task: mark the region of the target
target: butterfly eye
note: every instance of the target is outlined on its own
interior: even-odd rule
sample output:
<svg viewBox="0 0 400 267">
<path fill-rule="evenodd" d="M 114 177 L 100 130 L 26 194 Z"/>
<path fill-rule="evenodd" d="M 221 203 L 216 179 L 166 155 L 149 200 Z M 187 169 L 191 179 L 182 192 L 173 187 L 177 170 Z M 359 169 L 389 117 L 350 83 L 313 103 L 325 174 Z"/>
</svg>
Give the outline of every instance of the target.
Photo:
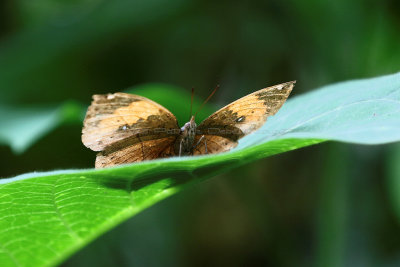
<svg viewBox="0 0 400 267">
<path fill-rule="evenodd" d="M 242 117 L 237 118 L 236 121 L 237 122 L 243 122 L 245 120 L 245 116 L 240 116 Z"/>
</svg>

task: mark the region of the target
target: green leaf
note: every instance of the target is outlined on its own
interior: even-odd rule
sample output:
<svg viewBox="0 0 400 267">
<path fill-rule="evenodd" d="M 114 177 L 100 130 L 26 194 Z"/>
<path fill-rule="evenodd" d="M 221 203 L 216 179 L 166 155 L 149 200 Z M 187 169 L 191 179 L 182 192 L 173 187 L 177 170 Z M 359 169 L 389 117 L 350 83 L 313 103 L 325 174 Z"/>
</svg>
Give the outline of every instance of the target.
<svg viewBox="0 0 400 267">
<path fill-rule="evenodd" d="M 319 90 L 289 100 L 275 116 L 269 119 L 265 126 L 255 133 L 242 139 L 238 147 L 228 153 L 195 157 L 170 158 L 98 170 L 71 170 L 41 173 L 31 173 L 8 179 L 0 180 L 0 261 L 3 266 L 42 266 L 55 265 L 98 236 L 128 218 L 157 202 L 193 184 L 220 173 L 261 158 L 306 146 L 327 140 L 333 140 L 363 144 L 381 144 L 400 140 L 400 73 L 379 78 L 342 83 L 325 87 Z"/>
<path fill-rule="evenodd" d="M 319 90 L 294 98 L 284 105 L 277 116 L 272 117 L 256 135 L 244 137 L 246 141 L 241 142 L 241 147 L 259 143 L 267 139 L 271 140 L 279 138 L 315 138 L 363 144 L 379 144 L 400 141 L 400 73 L 392 75 L 384 76 L 376 78 L 345 82 L 327 86 Z"/>
<path fill-rule="evenodd" d="M 28 148 L 36 141 L 47 133 L 51 131 L 62 123 L 74 122 L 81 121 L 83 114 L 82 112 L 83 108 L 78 104 L 74 102 L 67 102 L 62 106 L 57 108 L 51 107 L 30 107 L 18 108 L 14 107 L 0 106 L 0 125 L 2 126 L 0 129 L 0 144 L 10 145 L 14 153 L 19 154 L 23 152 Z"/>
</svg>

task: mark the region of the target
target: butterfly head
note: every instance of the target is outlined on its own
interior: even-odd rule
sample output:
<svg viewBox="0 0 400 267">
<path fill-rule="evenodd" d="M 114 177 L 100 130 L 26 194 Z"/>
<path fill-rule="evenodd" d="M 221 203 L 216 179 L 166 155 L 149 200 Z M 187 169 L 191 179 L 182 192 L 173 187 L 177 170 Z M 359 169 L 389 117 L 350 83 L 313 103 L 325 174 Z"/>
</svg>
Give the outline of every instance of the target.
<svg viewBox="0 0 400 267">
<path fill-rule="evenodd" d="M 186 124 L 182 127 L 181 128 L 181 132 L 186 134 L 190 136 L 192 131 L 194 136 L 197 126 L 196 122 L 195 124 L 195 120 L 194 116 L 192 116 L 189 122 L 185 123 Z"/>
</svg>

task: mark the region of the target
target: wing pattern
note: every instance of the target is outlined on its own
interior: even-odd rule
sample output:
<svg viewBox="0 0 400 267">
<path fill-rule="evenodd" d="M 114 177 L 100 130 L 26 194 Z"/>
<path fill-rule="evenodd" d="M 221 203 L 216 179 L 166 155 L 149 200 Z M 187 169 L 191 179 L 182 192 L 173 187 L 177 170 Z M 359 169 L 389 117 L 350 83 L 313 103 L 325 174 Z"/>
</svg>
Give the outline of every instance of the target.
<svg viewBox="0 0 400 267">
<path fill-rule="evenodd" d="M 100 168 L 109 167 L 122 164 L 137 162 L 159 158 L 168 157 L 174 142 L 175 137 L 168 137 L 159 139 L 144 141 L 139 143 L 133 144 L 128 144 L 121 148 L 112 148 L 98 153 L 96 159 L 95 167 Z"/>
<path fill-rule="evenodd" d="M 116 93 L 105 95 L 94 95 L 92 103 L 87 112 L 82 133 L 82 141 L 85 146 L 95 151 L 101 151 L 106 149 L 111 146 L 115 146 L 120 147 L 127 143 L 134 144 L 143 141 L 158 139 L 179 134 L 179 129 L 177 121 L 174 115 L 164 107 L 146 98 L 135 95 L 123 93 Z"/>
<path fill-rule="evenodd" d="M 214 135 L 227 138 L 232 141 L 236 142 L 240 138 L 255 131 L 265 123 L 268 117 L 274 115 L 281 107 L 288 97 L 293 88 L 295 82 L 289 82 L 262 89 L 237 100 L 217 111 L 201 123 L 198 128 L 198 135 Z"/>
</svg>

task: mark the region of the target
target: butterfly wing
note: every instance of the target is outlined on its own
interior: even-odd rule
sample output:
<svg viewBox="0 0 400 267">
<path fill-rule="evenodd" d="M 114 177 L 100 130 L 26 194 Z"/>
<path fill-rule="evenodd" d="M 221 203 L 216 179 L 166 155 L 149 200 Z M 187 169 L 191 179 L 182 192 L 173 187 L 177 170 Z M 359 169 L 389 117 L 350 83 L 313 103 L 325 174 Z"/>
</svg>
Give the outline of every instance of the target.
<svg viewBox="0 0 400 267">
<path fill-rule="evenodd" d="M 225 151 L 235 147 L 238 139 L 260 128 L 266 121 L 268 117 L 274 115 L 281 107 L 288 97 L 294 86 L 295 81 L 293 81 L 262 89 L 246 96 L 228 105 L 217 111 L 201 123 L 198 127 L 197 140 L 204 134 L 207 142 L 207 148 L 210 146 L 216 146 L 208 152 L 211 153 L 214 149 L 221 153 L 222 148 L 217 148 L 221 144 L 225 144 L 229 148 L 224 150 Z M 200 146 L 196 151 L 205 151 L 205 145 L 203 141 Z M 214 145 L 211 143 L 219 143 Z"/>
<path fill-rule="evenodd" d="M 123 93 L 116 93 L 105 95 L 94 95 L 92 103 L 88 109 L 84 122 L 84 126 L 82 132 L 82 141 L 85 146 L 95 151 L 102 151 L 97 155 L 96 162 L 96 168 L 112 166 L 120 164 L 140 161 L 162 157 L 169 155 L 174 142 L 180 131 L 176 118 L 170 111 L 158 104 L 146 98 L 135 95 Z"/>
<path fill-rule="evenodd" d="M 95 151 L 102 151 L 113 146 L 121 148 L 128 144 L 133 145 L 140 142 L 164 138 L 179 134 L 179 129 L 177 121 L 174 115 L 164 107 L 146 98 L 141 96 L 123 93 L 116 93 L 105 95 L 94 95 L 93 100 L 87 112 L 84 122 L 84 126 L 82 132 L 82 141 L 85 146 Z"/>
<path fill-rule="evenodd" d="M 197 145 L 193 150 L 193 155 L 213 154 L 228 151 L 233 148 L 237 146 L 237 142 L 227 138 L 215 135 L 197 135 L 195 138 L 195 144 L 198 144 Z"/>
<path fill-rule="evenodd" d="M 96 168 L 100 168 L 109 167 L 122 164 L 130 163 L 159 158 L 168 157 L 173 155 L 173 143 L 176 138 L 172 136 L 158 139 L 145 141 L 134 144 L 127 144 L 121 147 L 111 147 L 97 154 L 95 166 Z"/>
</svg>

